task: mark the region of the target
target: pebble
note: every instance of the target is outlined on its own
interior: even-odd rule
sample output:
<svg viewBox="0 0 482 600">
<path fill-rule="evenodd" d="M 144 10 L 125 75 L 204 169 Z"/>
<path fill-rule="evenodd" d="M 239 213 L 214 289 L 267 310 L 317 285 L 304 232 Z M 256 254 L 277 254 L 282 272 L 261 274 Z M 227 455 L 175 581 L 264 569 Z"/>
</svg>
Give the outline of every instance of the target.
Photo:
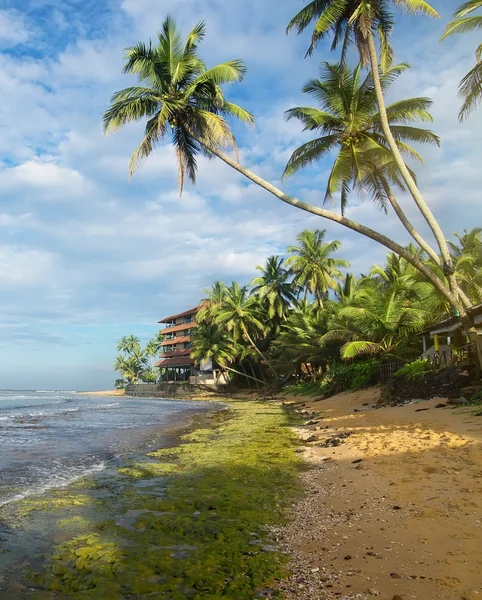
<svg viewBox="0 0 482 600">
<path fill-rule="evenodd" d="M 390 573 L 390 576 L 393 578 L 397 579 L 403 577 L 400 574 L 396 573 Z"/>
<path fill-rule="evenodd" d="M 376 589 L 372 588 L 371 587 L 368 591 L 369 594 L 373 596 L 380 596 L 380 592 Z"/>
</svg>

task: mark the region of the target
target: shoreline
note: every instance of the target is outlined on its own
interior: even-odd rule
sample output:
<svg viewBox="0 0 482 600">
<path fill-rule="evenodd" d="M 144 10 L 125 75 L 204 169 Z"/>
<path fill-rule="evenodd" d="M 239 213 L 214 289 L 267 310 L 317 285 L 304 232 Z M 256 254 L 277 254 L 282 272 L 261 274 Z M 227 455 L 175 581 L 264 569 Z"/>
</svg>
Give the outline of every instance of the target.
<svg viewBox="0 0 482 600">
<path fill-rule="evenodd" d="M 343 393 L 321 401 L 308 397 L 291 397 L 286 400 L 305 420 L 305 426 L 296 429 L 303 441 L 302 455 L 312 468 L 301 476 L 304 495 L 291 512 L 289 525 L 276 531 L 281 550 L 290 553 L 290 577 L 279 584 L 289 600 L 356 599 L 369 600 L 376 596 L 390 600 L 398 600 L 438 598 L 444 600 L 482 600 L 482 560 L 479 553 L 482 542 L 482 486 L 481 482 L 482 418 L 474 415 L 476 408 L 457 408 L 441 398 L 417 402 L 403 406 L 374 409 L 379 392 L 376 388 L 352 393 Z"/>
<path fill-rule="evenodd" d="M 73 598 L 147 597 L 157 593 L 160 597 L 211 598 L 223 588 L 226 597 L 249 600 L 260 589 L 274 589 L 274 580 L 283 577 L 285 558 L 273 545 L 267 527 L 283 524 L 288 503 L 298 494 L 297 472 L 304 467 L 295 451 L 288 413 L 277 403 L 227 399 L 228 410 L 214 410 L 210 402 L 206 411 L 193 415 L 190 424 L 171 431 L 170 442 L 157 450 L 140 454 L 99 475 L 17 505 L 17 523 L 23 546 L 29 550 L 14 563 L 21 566 L 5 571 L 8 580 L 0 578 L 1 600 L 20 600 L 53 596 Z M 39 544 L 39 531 L 45 537 L 46 523 L 50 529 L 50 544 Z M 41 553 L 47 560 L 37 559 Z"/>
</svg>

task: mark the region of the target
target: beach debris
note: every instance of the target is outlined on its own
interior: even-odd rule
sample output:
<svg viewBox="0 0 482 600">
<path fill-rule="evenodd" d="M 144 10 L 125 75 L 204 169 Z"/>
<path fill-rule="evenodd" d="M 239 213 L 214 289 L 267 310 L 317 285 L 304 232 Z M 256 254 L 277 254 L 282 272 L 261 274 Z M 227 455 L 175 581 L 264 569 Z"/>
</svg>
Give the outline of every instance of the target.
<svg viewBox="0 0 482 600">
<path fill-rule="evenodd" d="M 373 596 L 380 596 L 380 592 L 376 589 L 374 588 L 370 588 L 368 591 L 369 594 Z"/>
<path fill-rule="evenodd" d="M 390 576 L 395 579 L 398 579 L 403 577 L 399 574 L 395 572 L 391 572 L 393 573 L 390 573 Z"/>
<path fill-rule="evenodd" d="M 435 408 L 443 408 L 447 406 L 447 404 L 443 403 L 437 403 L 439 404 L 435 405 Z"/>
<path fill-rule="evenodd" d="M 360 458 L 358 459 L 357 459 L 353 461 L 352 460 L 352 464 L 357 464 L 363 461 L 364 460 Z"/>
<path fill-rule="evenodd" d="M 429 408 L 418 408 L 420 409 L 416 409 L 415 412 L 420 412 L 429 410 Z"/>
</svg>

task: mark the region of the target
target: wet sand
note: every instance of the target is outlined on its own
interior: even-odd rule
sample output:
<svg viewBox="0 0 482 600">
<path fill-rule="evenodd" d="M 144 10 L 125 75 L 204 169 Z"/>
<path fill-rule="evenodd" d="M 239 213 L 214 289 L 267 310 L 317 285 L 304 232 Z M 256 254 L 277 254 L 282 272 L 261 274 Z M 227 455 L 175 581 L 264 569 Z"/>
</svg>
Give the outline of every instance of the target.
<svg viewBox="0 0 482 600">
<path fill-rule="evenodd" d="M 279 544 L 292 554 L 292 577 L 280 585 L 291 599 L 346 598 L 370 599 L 377 596 L 389 600 L 482 600 L 482 417 L 474 416 L 474 408 L 435 408 L 436 404 L 447 403 L 443 398 L 392 408 L 374 409 L 380 390 L 372 389 L 342 394 L 317 402 L 311 398 L 290 398 L 308 421 L 320 421 L 298 429 L 305 442 L 302 454 L 315 468 L 301 476 L 308 495 L 293 509 L 293 519 L 288 527 L 278 532 Z M 340 446 L 322 447 L 329 438 L 340 439 Z"/>
</svg>

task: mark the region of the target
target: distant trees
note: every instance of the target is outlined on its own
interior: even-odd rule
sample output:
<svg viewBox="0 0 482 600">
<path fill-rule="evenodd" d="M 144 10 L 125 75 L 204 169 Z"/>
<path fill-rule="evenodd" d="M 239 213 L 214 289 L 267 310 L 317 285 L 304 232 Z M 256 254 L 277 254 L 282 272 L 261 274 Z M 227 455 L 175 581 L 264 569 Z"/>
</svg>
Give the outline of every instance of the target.
<svg viewBox="0 0 482 600">
<path fill-rule="evenodd" d="M 156 383 L 158 375 L 154 370 L 153 363 L 155 358 L 159 353 L 161 338 L 158 334 L 152 339 L 142 348 L 139 338 L 134 335 L 124 336 L 118 343 L 117 350 L 120 354 L 116 358 L 113 366 L 115 371 L 119 372 L 122 377 L 115 381 L 116 388 L 122 388 L 129 384 L 142 382 L 149 383 Z M 151 364 L 148 363 L 151 358 Z"/>
</svg>

